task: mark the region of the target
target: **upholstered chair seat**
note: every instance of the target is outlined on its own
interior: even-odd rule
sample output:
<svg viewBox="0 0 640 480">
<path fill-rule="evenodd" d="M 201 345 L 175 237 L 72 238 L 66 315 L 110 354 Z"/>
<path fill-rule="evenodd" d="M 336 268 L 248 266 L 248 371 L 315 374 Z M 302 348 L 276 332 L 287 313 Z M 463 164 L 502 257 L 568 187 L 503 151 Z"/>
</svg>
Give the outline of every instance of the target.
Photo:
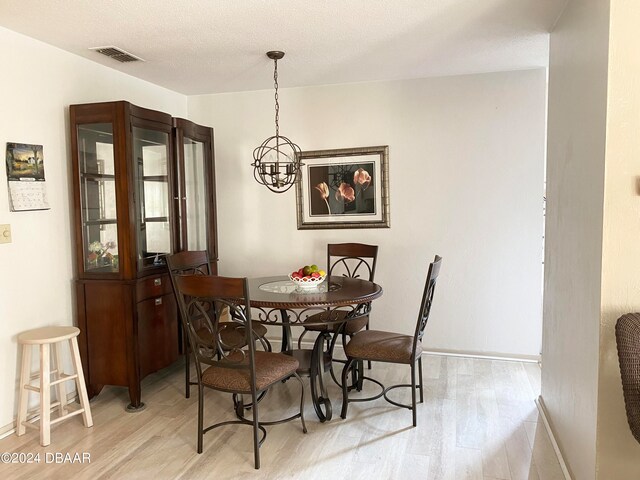
<svg viewBox="0 0 640 480">
<path fill-rule="evenodd" d="M 293 375 L 299 367 L 299 363 L 297 359 L 289 355 L 278 353 L 255 351 L 255 385 L 257 390 L 265 390 L 273 384 Z M 215 365 L 209 367 L 203 372 L 202 381 L 204 385 L 218 390 L 244 394 L 251 394 L 250 370 L 246 369 L 225 368 Z M 237 361 L 244 365 L 248 364 L 248 356 L 241 358 L 241 354 L 236 353 L 229 355 L 228 360 Z"/>
<path fill-rule="evenodd" d="M 421 342 L 417 344 L 415 354 L 413 350 L 414 337 L 390 332 L 371 330 L 365 330 L 354 335 L 345 348 L 345 352 L 348 357 L 353 357 L 365 360 L 403 364 L 411 364 L 422 354 L 422 347 Z"/>
</svg>

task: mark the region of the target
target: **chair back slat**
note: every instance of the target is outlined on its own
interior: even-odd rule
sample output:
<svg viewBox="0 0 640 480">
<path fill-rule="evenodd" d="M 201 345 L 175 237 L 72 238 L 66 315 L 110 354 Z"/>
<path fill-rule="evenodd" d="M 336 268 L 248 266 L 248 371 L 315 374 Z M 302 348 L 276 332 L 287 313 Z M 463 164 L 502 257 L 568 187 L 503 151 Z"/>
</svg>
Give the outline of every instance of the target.
<svg viewBox="0 0 640 480">
<path fill-rule="evenodd" d="M 640 444 L 640 313 L 633 313 L 624 315 L 618 319 L 615 330 L 618 355 L 622 381 L 624 400 L 628 423 L 634 437 Z"/>
<path fill-rule="evenodd" d="M 369 245 L 357 243 L 344 243 L 340 244 L 329 244 L 327 248 L 327 257 L 328 275 L 342 276 L 354 278 L 361 278 L 370 281 L 374 281 L 378 249 L 377 245 Z"/>
<path fill-rule="evenodd" d="M 209 257 L 207 251 L 183 251 L 171 255 L 167 255 L 166 259 L 170 275 L 174 276 L 178 274 L 193 274 L 210 275 L 211 271 Z"/>
<path fill-rule="evenodd" d="M 250 312 L 250 302 L 246 278 L 233 278 L 192 274 L 190 275 L 175 275 L 175 288 L 181 315 L 191 349 L 195 356 L 199 379 L 203 369 L 203 364 L 215 365 L 227 368 L 239 368 L 253 371 L 255 346 L 250 322 L 247 317 L 247 312 Z M 220 334 L 220 320 L 224 309 L 229 309 L 233 322 L 237 324 L 245 338 L 245 342 L 249 347 L 247 351 L 242 350 L 242 345 L 228 345 L 223 343 Z"/>
<path fill-rule="evenodd" d="M 178 291 L 176 285 L 176 277 L 179 275 L 210 275 L 211 271 L 208 253 L 207 251 L 184 251 L 165 256 L 172 286 L 177 303 L 179 304 Z M 181 311 L 179 308 L 179 313 L 181 321 L 183 327 L 182 332 L 188 337 L 187 333 L 188 329 Z M 205 325 L 198 325 L 196 319 L 192 317 L 192 328 L 198 329 L 208 327 Z"/>
<path fill-rule="evenodd" d="M 425 284 L 414 336 L 413 352 L 415 354 L 418 342 L 421 342 L 423 337 L 426 326 L 428 322 L 433 300 L 436 285 L 440 270 L 442 258 L 440 256 L 436 255 L 433 262 L 429 266 L 427 277 Z"/>
</svg>

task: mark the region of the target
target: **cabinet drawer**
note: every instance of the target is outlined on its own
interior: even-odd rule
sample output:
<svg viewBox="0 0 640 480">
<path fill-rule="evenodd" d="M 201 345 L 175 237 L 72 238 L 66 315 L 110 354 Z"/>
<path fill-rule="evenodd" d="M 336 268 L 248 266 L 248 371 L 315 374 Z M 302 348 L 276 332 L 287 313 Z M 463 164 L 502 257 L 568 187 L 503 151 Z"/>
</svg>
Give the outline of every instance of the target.
<svg viewBox="0 0 640 480">
<path fill-rule="evenodd" d="M 137 301 L 139 302 L 153 297 L 157 297 L 169 294 L 173 294 L 173 292 L 169 276 L 167 273 L 162 275 L 153 275 L 145 278 L 138 281 L 136 287 Z"/>
<path fill-rule="evenodd" d="M 142 377 L 165 367 L 177 360 L 178 356 L 178 319 L 175 296 L 171 294 L 148 299 L 138 303 L 137 307 L 138 321 L 138 351 L 140 363 L 140 370 Z"/>
</svg>

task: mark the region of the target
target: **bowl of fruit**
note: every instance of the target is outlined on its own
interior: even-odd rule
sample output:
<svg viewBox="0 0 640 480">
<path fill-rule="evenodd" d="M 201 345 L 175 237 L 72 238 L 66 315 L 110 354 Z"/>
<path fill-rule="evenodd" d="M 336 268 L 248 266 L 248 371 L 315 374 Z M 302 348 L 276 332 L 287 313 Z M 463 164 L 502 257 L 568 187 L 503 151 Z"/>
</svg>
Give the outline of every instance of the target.
<svg viewBox="0 0 640 480">
<path fill-rule="evenodd" d="M 305 266 L 296 271 L 292 272 L 289 276 L 290 280 L 298 287 L 302 289 L 310 289 L 317 288 L 326 279 L 327 275 L 325 271 L 319 269 L 317 265 L 314 264 Z"/>
</svg>

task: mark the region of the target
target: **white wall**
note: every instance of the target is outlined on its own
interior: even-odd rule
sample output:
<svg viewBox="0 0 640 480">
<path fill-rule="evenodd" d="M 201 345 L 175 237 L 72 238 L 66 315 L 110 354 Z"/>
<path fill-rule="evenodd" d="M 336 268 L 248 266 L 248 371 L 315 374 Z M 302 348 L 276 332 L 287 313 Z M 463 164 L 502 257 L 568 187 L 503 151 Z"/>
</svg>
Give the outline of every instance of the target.
<svg viewBox="0 0 640 480">
<path fill-rule="evenodd" d="M 607 98 L 608 0 L 580 0 L 569 4 L 552 33 L 550 43 L 546 229 L 542 393 L 557 439 L 574 478 L 584 480 L 595 478 L 595 464 L 600 298 L 601 281 L 605 136 Z"/>
<path fill-rule="evenodd" d="M 277 195 L 255 183 L 250 166 L 253 148 L 273 132 L 273 91 L 263 91 L 188 97 L 189 118 L 215 127 L 221 274 L 256 276 L 288 272 L 307 263 L 325 264 L 327 242 L 355 241 L 380 245 L 377 281 L 384 287 L 384 296 L 374 303 L 373 328 L 413 332 L 428 262 L 438 253 L 445 258 L 425 345 L 436 349 L 537 356 L 541 348 L 542 216 L 546 75 L 544 70 L 525 71 L 392 82 L 281 89 L 281 131 L 307 150 L 389 144 L 390 152 L 391 229 L 304 231 L 296 230 L 295 192 Z M 281 75 L 286 75 L 286 62 L 281 67 Z"/>
<path fill-rule="evenodd" d="M 623 313 L 640 311 L 640 205 L 638 189 L 638 161 L 640 154 L 640 61 L 637 52 L 638 38 L 637 27 L 640 23 L 640 4 L 635 0 L 611 0 L 609 51 L 607 127 L 605 178 L 602 289 L 602 312 L 601 316 L 597 443 L 597 470 L 599 479 L 640 479 L 640 444 L 633 438 L 626 419 L 615 337 L 615 323 Z"/>
<path fill-rule="evenodd" d="M 126 99 L 140 106 L 161 110 L 179 116 L 186 116 L 186 97 L 129 76 L 0 27 L 0 64 L 3 70 L 0 80 L 0 148 L 4 149 L 6 142 L 43 144 L 48 195 L 51 209 L 46 211 L 9 213 L 5 167 L 0 168 L 0 224 L 8 223 L 12 226 L 13 243 L 0 245 L 0 406 L 0 427 L 10 424 L 15 414 L 19 355 L 15 338 L 19 332 L 40 326 L 56 324 L 73 325 L 75 311 L 73 254 L 68 117 L 68 104 Z"/>
</svg>

